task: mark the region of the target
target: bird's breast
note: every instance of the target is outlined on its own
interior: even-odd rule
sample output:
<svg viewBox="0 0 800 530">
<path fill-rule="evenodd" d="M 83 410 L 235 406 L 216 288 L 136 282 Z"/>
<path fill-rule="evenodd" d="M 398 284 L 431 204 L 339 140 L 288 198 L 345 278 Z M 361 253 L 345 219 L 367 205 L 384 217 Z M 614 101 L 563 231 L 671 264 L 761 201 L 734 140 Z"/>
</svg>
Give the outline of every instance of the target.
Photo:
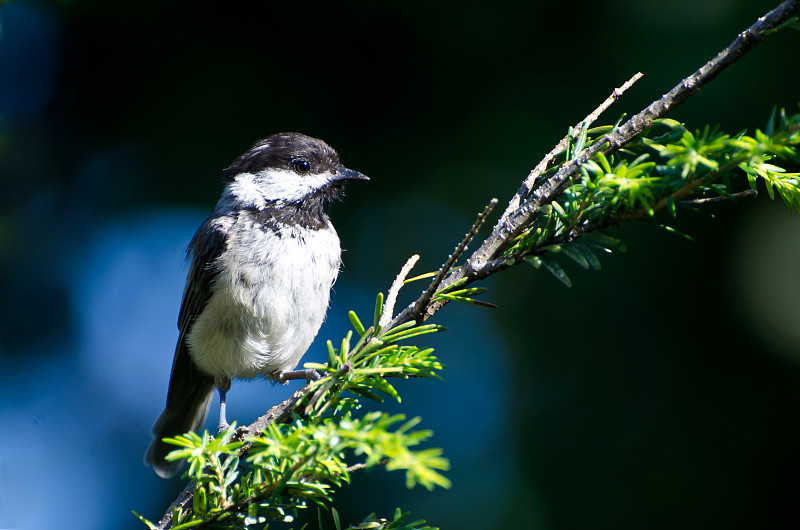
<svg viewBox="0 0 800 530">
<path fill-rule="evenodd" d="M 194 323 L 187 338 L 192 358 L 201 370 L 212 375 L 240 378 L 251 378 L 293 369 L 312 342 L 323 322 L 328 305 L 330 290 L 339 270 L 341 254 L 338 236 L 329 221 L 325 229 L 310 229 L 297 226 L 263 226 L 253 219 L 241 219 L 231 229 L 226 250 L 211 266 L 217 270 L 209 301 Z"/>
</svg>

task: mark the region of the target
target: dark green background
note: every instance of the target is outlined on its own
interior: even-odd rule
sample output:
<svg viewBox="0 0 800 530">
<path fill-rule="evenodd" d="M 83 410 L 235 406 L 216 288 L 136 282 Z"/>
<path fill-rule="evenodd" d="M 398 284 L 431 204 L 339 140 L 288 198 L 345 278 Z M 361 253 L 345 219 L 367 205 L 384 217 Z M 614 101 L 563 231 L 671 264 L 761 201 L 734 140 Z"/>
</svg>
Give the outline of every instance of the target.
<svg viewBox="0 0 800 530">
<path fill-rule="evenodd" d="M 87 368 L 74 280 L 92 255 L 116 259 L 133 250 L 114 242 L 157 213 L 184 212 L 197 224 L 219 196 L 221 170 L 254 141 L 276 131 L 293 130 L 323 138 L 339 150 L 345 164 L 372 177 L 369 184 L 353 186 L 332 213 L 347 253 L 322 339 L 342 337 L 348 308 L 366 317 L 409 254 L 421 253 L 420 273 L 438 266 L 491 196 L 503 206 L 532 166 L 578 121 L 638 70 L 646 76 L 600 120 L 603 124 L 637 111 L 691 73 L 775 4 L 764 0 L 572 2 L 95 2 L 75 0 L 51 3 L 21 1 L 0 5 L 0 383 L 2 434 L 0 449 L 0 527 L 142 528 L 128 510 L 156 519 L 183 486 L 162 481 L 139 463 L 165 390 L 183 271 L 172 265 L 170 295 L 157 302 L 172 334 L 125 365 L 113 350 Z M 568 290 L 547 274 L 524 266 L 489 280 L 485 297 L 501 308 L 448 307 L 435 318 L 451 331 L 430 341 L 446 364 L 445 383 L 416 381 L 403 385 L 404 405 L 383 407 L 421 417 L 452 461 L 453 490 L 405 490 L 401 473 L 362 473 L 336 497 L 342 521 L 353 522 L 374 510 L 388 516 L 397 505 L 441 528 L 780 528 L 799 523 L 800 369 L 800 223 L 763 192 L 756 200 L 709 207 L 710 216 L 683 214 L 675 225 L 695 238 L 694 244 L 644 223 L 615 230 L 630 250 L 602 258 L 603 271 L 586 272 L 566 264 L 575 286 Z M 763 127 L 773 105 L 798 110 L 800 32 L 785 31 L 769 39 L 670 116 L 694 128 L 719 123 L 730 133 Z M 94 319 L 96 327 L 129 346 L 149 335 L 144 309 L 125 320 Z M 103 372 L 137 379 L 145 402 L 123 406 L 110 387 L 88 376 Z M 145 289 L 151 240 L 144 236 L 128 283 Z M 91 275 L 116 312 L 131 300 L 102 289 L 103 267 Z M 284 391 L 239 417 L 245 423 L 292 389 Z M 53 458 L 76 463 L 48 476 Z M 117 226 L 102 246 L 89 235 Z M 190 232 L 166 244 L 177 254 Z M 320 360 L 323 346 L 319 340 L 306 358 Z"/>
</svg>

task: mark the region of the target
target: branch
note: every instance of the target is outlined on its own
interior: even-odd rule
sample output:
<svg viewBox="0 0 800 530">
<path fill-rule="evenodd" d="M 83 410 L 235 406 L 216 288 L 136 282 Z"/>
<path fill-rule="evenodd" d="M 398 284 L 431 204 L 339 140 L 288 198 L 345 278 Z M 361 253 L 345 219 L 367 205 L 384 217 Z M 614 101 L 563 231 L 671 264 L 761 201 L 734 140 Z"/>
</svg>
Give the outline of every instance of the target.
<svg viewBox="0 0 800 530">
<path fill-rule="evenodd" d="M 540 206 L 550 202 L 559 196 L 564 186 L 577 172 L 582 164 L 599 152 L 609 155 L 628 143 L 650 127 L 654 120 L 663 117 L 690 97 L 761 42 L 766 34 L 789 19 L 800 10 L 800 0 L 786 0 L 736 37 L 731 44 L 697 71 L 683 80 L 666 94 L 630 119 L 624 124 L 580 153 L 576 158 L 562 166 L 555 175 L 534 191 L 531 197 L 505 219 L 501 219 L 483 245 L 469 258 L 463 276 L 480 270 L 486 261 L 498 258 L 506 244 L 523 230 Z M 455 281 L 461 278 L 451 278 Z"/>
<path fill-rule="evenodd" d="M 163 517 L 153 528 L 153 530 L 163 530 L 171 528 L 174 526 L 173 515 L 175 511 L 184 512 L 192 506 L 195 487 L 195 481 L 189 481 L 189 482 L 173 503 L 168 507 Z"/>
<path fill-rule="evenodd" d="M 561 166 L 555 174 L 533 191 L 525 201 L 500 219 L 482 245 L 469 257 L 464 266 L 458 269 L 442 282 L 442 289 L 466 277 L 468 284 L 487 277 L 506 268 L 499 259 L 507 245 L 531 223 L 540 207 L 548 204 L 560 196 L 567 182 L 575 176 L 582 165 L 599 152 L 609 156 L 634 139 L 651 126 L 655 120 L 665 116 L 759 44 L 765 36 L 800 12 L 800 0 L 786 0 L 758 20 L 734 39 L 732 43 L 690 76 L 684 79 L 669 92 L 611 132 Z M 394 324 L 409 321 L 419 300 L 411 305 L 396 318 Z M 424 322 L 447 303 L 429 304 L 420 317 Z M 544 160 L 551 161 L 558 149 L 558 145 Z M 519 190 L 509 203 L 511 207 L 521 195 Z M 635 81 L 635 75 L 626 85 Z"/>
<path fill-rule="evenodd" d="M 452 253 L 441 267 L 427 289 L 422 294 L 413 306 L 412 317 L 419 325 L 423 320 L 421 317 L 428 306 L 433 296 L 439 288 L 446 275 L 451 271 L 455 263 L 460 257 L 479 230 L 498 201 L 494 197 L 479 215 L 468 232 Z M 398 319 L 394 319 L 393 326 L 399 323 Z"/>
<path fill-rule="evenodd" d="M 292 412 L 296 404 L 300 401 L 307 391 L 306 387 L 294 392 L 292 396 L 270 409 L 246 428 L 239 428 L 234 438 L 240 440 L 247 436 L 256 436 L 265 430 L 269 424 L 274 422 L 285 423 L 291 420 Z M 163 516 L 155 526 L 155 530 L 165 530 L 174 527 L 173 514 L 175 509 L 185 512 L 192 507 L 195 487 L 194 481 L 190 481 L 172 504 L 168 508 Z M 244 444 L 239 452 L 239 458 L 244 458 L 252 444 Z"/>
<path fill-rule="evenodd" d="M 705 204 L 721 202 L 733 199 L 745 198 L 749 198 L 757 196 L 757 190 L 745 190 L 741 192 L 732 194 L 728 197 L 724 196 L 692 199 L 683 201 L 679 204 L 698 205 L 703 205 Z"/>
<path fill-rule="evenodd" d="M 591 113 L 573 128 L 574 132 L 571 138 L 567 135 L 543 158 L 529 174 L 513 197 L 499 220 L 498 225 L 502 224 L 517 210 L 520 205 L 529 195 L 538 177 L 544 172 L 555 157 L 564 152 L 570 139 L 574 140 L 582 130 L 587 128 L 599 118 L 599 116 L 627 91 L 633 84 L 644 76 L 640 71 L 620 87 L 614 90 L 610 96 Z"/>
</svg>

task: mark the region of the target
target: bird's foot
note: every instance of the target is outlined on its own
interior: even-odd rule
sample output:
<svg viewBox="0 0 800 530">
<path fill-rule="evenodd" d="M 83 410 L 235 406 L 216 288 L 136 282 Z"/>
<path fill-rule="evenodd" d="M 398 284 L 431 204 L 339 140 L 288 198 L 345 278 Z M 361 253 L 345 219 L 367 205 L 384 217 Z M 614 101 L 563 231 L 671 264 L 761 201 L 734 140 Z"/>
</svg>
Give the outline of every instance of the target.
<svg viewBox="0 0 800 530">
<path fill-rule="evenodd" d="M 321 373 L 314 369 L 303 369 L 301 370 L 296 370 L 284 372 L 279 372 L 277 375 L 276 381 L 282 384 L 286 383 L 290 380 L 305 379 L 307 384 L 317 380 L 323 377 Z"/>
<path fill-rule="evenodd" d="M 217 434 L 218 436 L 230 427 L 230 424 L 226 421 L 220 421 L 218 428 Z"/>
<path fill-rule="evenodd" d="M 227 418 L 227 408 L 226 395 L 230 387 L 231 382 L 229 378 L 217 379 L 216 383 L 215 383 L 218 389 L 220 400 L 219 414 L 218 435 L 230 427 Z"/>
</svg>

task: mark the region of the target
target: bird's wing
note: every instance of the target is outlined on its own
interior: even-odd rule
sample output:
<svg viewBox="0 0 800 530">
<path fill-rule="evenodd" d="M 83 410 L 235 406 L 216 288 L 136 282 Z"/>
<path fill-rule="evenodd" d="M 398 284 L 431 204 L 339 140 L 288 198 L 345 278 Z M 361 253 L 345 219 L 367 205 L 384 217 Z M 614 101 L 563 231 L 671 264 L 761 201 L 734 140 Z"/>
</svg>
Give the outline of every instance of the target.
<svg viewBox="0 0 800 530">
<path fill-rule="evenodd" d="M 199 371 L 191 359 L 186 339 L 194 321 L 207 304 L 212 292 L 212 284 L 217 273 L 213 266 L 216 259 L 225 251 L 226 230 L 209 218 L 200 228 L 190 244 L 191 263 L 183 296 L 178 322 L 180 333 L 173 361 L 166 406 L 153 428 L 154 439 L 145 455 L 145 461 L 152 466 L 159 475 L 165 478 L 173 476 L 180 468 L 180 461 L 167 462 L 165 457 L 175 447 L 160 441 L 165 437 L 173 437 L 199 428 L 204 422 L 213 392 L 215 378 Z"/>
<path fill-rule="evenodd" d="M 178 321 L 180 335 L 176 348 L 170 380 L 167 402 L 167 408 L 183 409 L 188 406 L 186 396 L 194 394 L 195 388 L 207 386 L 207 380 L 214 381 L 211 377 L 200 372 L 191 360 L 186 341 L 192 325 L 207 304 L 211 296 L 213 282 L 218 273 L 213 264 L 226 249 L 226 225 L 216 222 L 215 217 L 209 217 L 193 237 L 189 247 L 191 263 L 182 300 Z M 198 421 L 201 425 L 205 417 L 204 413 Z"/>
<path fill-rule="evenodd" d="M 182 335 L 188 333 L 190 326 L 202 311 L 210 298 L 212 290 L 211 286 L 218 272 L 214 267 L 214 263 L 226 249 L 226 236 L 229 229 L 228 225 L 216 222 L 213 217 L 206 220 L 194 236 L 189 246 L 191 263 L 183 295 L 178 321 L 178 327 Z"/>
</svg>

